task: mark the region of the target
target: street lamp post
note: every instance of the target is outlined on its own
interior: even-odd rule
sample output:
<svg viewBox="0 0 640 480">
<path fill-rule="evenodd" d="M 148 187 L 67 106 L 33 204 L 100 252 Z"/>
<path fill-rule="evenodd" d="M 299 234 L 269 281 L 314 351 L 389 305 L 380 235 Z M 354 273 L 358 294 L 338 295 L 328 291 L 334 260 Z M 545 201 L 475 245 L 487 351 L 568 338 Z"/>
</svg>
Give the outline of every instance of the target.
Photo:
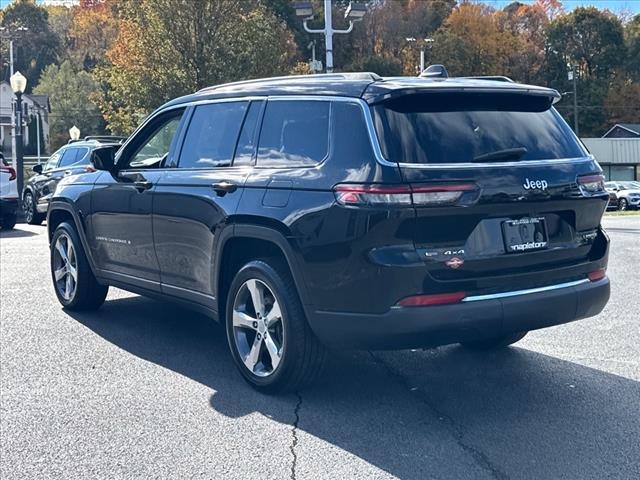
<svg viewBox="0 0 640 480">
<path fill-rule="evenodd" d="M 420 53 L 420 63 L 419 70 L 420 70 L 418 74 L 421 74 L 425 69 L 425 50 L 427 45 L 430 45 L 435 41 L 431 38 L 426 38 L 419 42 L 416 38 L 414 37 L 407 37 L 406 40 L 408 42 L 415 43 L 419 43 Z"/>
<path fill-rule="evenodd" d="M 27 79 L 19 72 L 17 72 L 10 77 L 11 87 L 16 97 L 15 110 L 15 152 L 17 176 L 17 182 L 18 194 L 21 199 L 24 180 L 23 155 L 22 121 L 22 97 L 27 85 Z"/>
<path fill-rule="evenodd" d="M 332 15 L 331 0 L 324 0 L 324 28 L 320 29 L 312 29 L 308 27 L 308 21 L 313 19 L 313 8 L 311 2 L 299 2 L 294 5 L 297 16 L 303 19 L 303 25 L 305 30 L 309 33 L 317 33 L 324 34 L 325 38 L 326 62 L 326 73 L 333 73 L 333 34 L 348 34 L 353 30 L 354 22 L 360 21 L 366 12 L 366 7 L 362 4 L 351 2 L 350 3 L 345 13 L 345 18 L 349 20 L 349 28 L 341 30 L 333 28 Z"/>
<path fill-rule="evenodd" d="M 75 142 L 79 140 L 81 132 L 78 127 L 74 125 L 69 129 L 69 133 L 71 142 Z"/>
</svg>

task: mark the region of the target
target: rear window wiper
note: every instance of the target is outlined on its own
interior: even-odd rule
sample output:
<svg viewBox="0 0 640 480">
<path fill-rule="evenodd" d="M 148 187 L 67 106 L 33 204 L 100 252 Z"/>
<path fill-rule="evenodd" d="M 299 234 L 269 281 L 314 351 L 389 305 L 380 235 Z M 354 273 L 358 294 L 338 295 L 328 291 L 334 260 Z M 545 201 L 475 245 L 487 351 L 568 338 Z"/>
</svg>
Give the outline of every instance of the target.
<svg viewBox="0 0 640 480">
<path fill-rule="evenodd" d="M 510 160 L 515 161 L 519 160 L 528 152 L 527 148 L 523 147 L 515 147 L 517 148 L 512 148 L 500 150 L 495 151 L 480 155 L 473 158 L 473 162 L 488 162 L 502 160 Z"/>
</svg>

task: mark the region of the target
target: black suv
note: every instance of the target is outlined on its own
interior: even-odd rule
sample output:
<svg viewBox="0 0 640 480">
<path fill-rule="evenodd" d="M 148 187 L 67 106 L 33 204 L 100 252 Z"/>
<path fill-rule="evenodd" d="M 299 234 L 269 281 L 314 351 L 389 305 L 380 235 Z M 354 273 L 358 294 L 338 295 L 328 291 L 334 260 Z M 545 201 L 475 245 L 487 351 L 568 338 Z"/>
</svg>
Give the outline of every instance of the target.
<svg viewBox="0 0 640 480">
<path fill-rule="evenodd" d="M 381 78 L 374 74 L 362 73 L 266 79 L 218 86 L 167 103 L 147 118 L 116 155 L 109 149 L 94 151 L 94 164 L 101 170 L 62 179 L 56 191 L 48 215 L 52 275 L 58 299 L 68 310 L 97 308 L 103 303 L 109 285 L 190 305 L 225 324 L 231 353 L 243 377 L 256 388 L 269 392 L 297 389 L 317 376 L 328 346 L 387 349 L 434 346 L 458 342 L 473 348 L 496 348 L 518 341 L 529 331 L 599 314 L 610 296 L 606 271 L 609 242 L 599 223 L 608 201 L 600 168 L 552 106 L 560 95 L 554 90 L 496 80 L 453 78 Z"/>
<path fill-rule="evenodd" d="M 65 176 L 94 170 L 90 162 L 91 153 L 95 148 L 105 146 L 120 146 L 125 139 L 124 137 L 108 136 L 87 136 L 84 140 L 73 142 L 63 146 L 51 155 L 44 166 L 39 164 L 32 167 L 34 174 L 25 185 L 22 195 L 23 207 L 26 222 L 38 226 L 45 218 L 51 197 L 59 181 Z"/>
</svg>

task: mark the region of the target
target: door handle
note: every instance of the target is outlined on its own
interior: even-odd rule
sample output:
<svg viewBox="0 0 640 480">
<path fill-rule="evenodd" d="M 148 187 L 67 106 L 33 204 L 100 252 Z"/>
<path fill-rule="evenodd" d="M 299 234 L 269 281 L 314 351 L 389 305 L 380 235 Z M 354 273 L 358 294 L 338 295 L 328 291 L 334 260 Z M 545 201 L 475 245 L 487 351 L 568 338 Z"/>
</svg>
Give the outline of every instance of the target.
<svg viewBox="0 0 640 480">
<path fill-rule="evenodd" d="M 212 187 L 216 192 L 218 196 L 223 196 L 228 193 L 232 193 L 236 191 L 238 187 L 235 183 L 227 181 L 222 181 L 212 185 Z"/>
<path fill-rule="evenodd" d="M 64 175 L 70 175 L 74 172 L 71 170 L 65 170 Z"/>
<path fill-rule="evenodd" d="M 133 183 L 135 187 L 138 191 L 143 191 L 152 188 L 153 184 L 152 182 L 144 180 L 139 180 L 141 181 L 137 181 L 133 182 Z"/>
</svg>

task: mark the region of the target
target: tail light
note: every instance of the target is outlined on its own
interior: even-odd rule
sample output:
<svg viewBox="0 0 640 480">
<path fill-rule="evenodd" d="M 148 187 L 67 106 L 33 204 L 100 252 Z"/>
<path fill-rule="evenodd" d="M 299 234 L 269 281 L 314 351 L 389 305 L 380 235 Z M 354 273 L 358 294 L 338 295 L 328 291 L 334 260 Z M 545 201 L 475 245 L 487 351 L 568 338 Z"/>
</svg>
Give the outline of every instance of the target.
<svg viewBox="0 0 640 480">
<path fill-rule="evenodd" d="M 476 191 L 478 187 L 472 183 L 463 183 L 461 184 L 417 185 L 387 185 L 365 184 L 339 184 L 334 187 L 335 198 L 341 205 L 362 206 L 388 205 L 405 206 L 413 205 L 422 206 L 438 206 L 455 204 L 465 192 Z"/>
<path fill-rule="evenodd" d="M 408 307 L 414 307 L 451 304 L 458 303 L 462 301 L 466 297 L 466 293 L 462 292 L 454 292 L 452 293 L 424 295 L 417 295 L 404 298 L 397 303 L 397 306 Z"/>
<path fill-rule="evenodd" d="M 587 195 L 591 195 L 596 193 L 600 193 L 605 191 L 604 185 L 605 179 L 604 175 L 600 174 L 589 174 L 591 175 L 577 176 L 577 183 L 582 193 Z"/>
<path fill-rule="evenodd" d="M 0 171 L 2 172 L 9 173 L 10 177 L 9 178 L 10 181 L 15 180 L 17 176 L 16 171 L 13 167 L 9 166 L 0 166 Z"/>
<path fill-rule="evenodd" d="M 604 269 L 598 269 L 600 270 L 593 271 L 588 273 L 587 275 L 589 280 L 593 282 L 598 281 L 602 279 L 606 276 L 606 270 Z"/>
</svg>

